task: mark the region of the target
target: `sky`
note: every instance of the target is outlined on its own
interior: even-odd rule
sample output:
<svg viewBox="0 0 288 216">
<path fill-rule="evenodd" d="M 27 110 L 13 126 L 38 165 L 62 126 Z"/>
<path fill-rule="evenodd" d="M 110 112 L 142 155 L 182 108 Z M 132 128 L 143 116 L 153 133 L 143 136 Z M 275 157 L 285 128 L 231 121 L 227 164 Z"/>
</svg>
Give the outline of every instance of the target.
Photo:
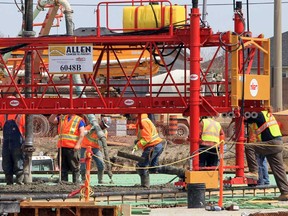
<svg viewBox="0 0 288 216">
<path fill-rule="evenodd" d="M 247 7 L 246 2 L 249 1 L 249 30 L 251 31 L 253 36 L 257 36 L 263 33 L 266 38 L 274 36 L 274 0 L 243 0 L 243 13 L 246 21 L 248 21 L 247 16 Z M 233 31 L 234 26 L 233 21 L 233 7 L 232 5 L 234 0 L 207 0 L 207 21 L 214 32 L 218 32 Z M 15 37 L 18 33 L 21 27 L 22 19 L 22 15 L 19 11 L 14 2 L 10 0 L 0 0 L 0 36 L 9 37 Z M 84 27 L 96 27 L 96 12 L 95 14 L 96 5 L 101 1 L 95 0 L 68 0 L 74 12 L 73 15 L 73 20 L 75 28 Z M 109 28 L 122 28 L 122 13 L 119 6 L 114 6 L 109 13 Z M 282 0 L 282 32 L 288 31 L 288 0 Z M 51 34 L 65 34 L 66 30 L 64 17 L 59 27 L 53 28 Z M 192 0 L 171 0 L 171 4 L 177 4 L 181 5 L 185 4 L 191 6 Z M 35 22 L 41 22 L 46 14 L 43 10 L 35 20 Z M 203 1 L 199 0 L 200 13 L 202 13 L 202 5 Z M 39 27 L 34 27 L 34 32 L 39 33 Z M 18 6 L 21 6 L 21 0 L 14 0 L 18 2 Z M 103 18 L 102 21 L 101 26 L 103 26 L 105 20 Z M 35 4 L 38 1 L 34 0 Z M 100 10 L 103 11 L 104 7 Z M 104 0 L 108 2 L 110 0 Z M 118 0 L 114 0 L 115 3 Z"/>
</svg>

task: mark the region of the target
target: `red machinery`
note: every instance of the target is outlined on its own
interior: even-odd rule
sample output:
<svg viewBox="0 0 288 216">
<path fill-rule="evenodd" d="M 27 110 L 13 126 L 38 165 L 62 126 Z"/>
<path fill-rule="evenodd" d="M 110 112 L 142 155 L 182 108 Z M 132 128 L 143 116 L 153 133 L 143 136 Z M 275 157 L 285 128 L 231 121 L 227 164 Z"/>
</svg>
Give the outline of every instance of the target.
<svg viewBox="0 0 288 216">
<path fill-rule="evenodd" d="M 214 32 L 211 28 L 201 23 L 199 9 L 197 3 L 193 1 L 192 9 L 188 12 L 190 16 L 180 25 L 173 25 L 172 18 L 166 27 L 150 27 L 137 32 L 136 27 L 122 33 L 106 35 L 101 34 L 100 18 L 109 18 L 109 8 L 116 4 L 128 4 L 139 7 L 152 1 L 146 0 L 134 1 L 126 1 L 104 2 L 99 3 L 96 11 L 97 17 L 96 36 L 50 36 L 18 38 L 0 38 L 0 65 L 6 71 L 11 81 L 1 84 L 0 114 L 13 113 L 38 114 L 64 113 L 101 114 L 152 113 L 182 113 L 190 118 L 190 155 L 195 154 L 198 150 L 199 131 L 198 124 L 200 116 L 217 116 L 223 113 L 234 116 L 237 130 L 235 137 L 236 145 L 236 165 L 223 168 L 236 168 L 236 176 L 227 183 L 236 184 L 247 183 L 244 174 L 244 114 L 262 110 L 270 104 L 270 73 L 269 64 L 270 60 L 269 41 L 262 36 L 252 37 L 251 32 L 245 32 L 241 8 L 235 8 L 235 15 L 234 19 L 235 27 L 234 32 Z M 100 54 L 92 70 L 82 74 L 80 83 L 73 82 L 74 72 L 68 72 L 66 81 L 55 81 L 57 74 L 51 73 L 48 68 L 47 60 L 43 59 L 42 54 L 52 47 L 59 46 L 65 47 L 66 45 L 74 48 L 87 45 L 93 47 L 93 51 L 97 50 Z M 150 65 L 155 63 L 153 57 L 157 56 L 159 62 L 165 70 L 166 76 L 162 83 L 152 83 L 152 72 L 146 78 L 146 82 L 135 82 L 135 71 L 141 63 L 141 58 L 147 49 L 150 54 Z M 184 71 L 184 77 L 190 78 L 177 83 L 172 75 L 174 62 L 167 62 L 165 53 L 180 49 L 184 50 Z M 123 45 L 128 50 L 139 53 L 139 58 L 135 63 L 135 67 L 131 70 L 127 71 L 117 56 L 123 49 Z M 202 68 L 200 50 L 205 47 L 214 47 L 216 51 L 212 60 L 206 63 L 206 70 Z M 25 68 L 25 57 L 32 52 L 30 75 L 32 79 L 19 81 L 17 77 L 18 73 Z M 115 59 L 123 75 L 121 81 L 113 80 L 110 73 L 109 62 L 111 58 Z M 104 60 L 107 65 L 106 79 L 104 83 L 97 82 L 98 72 Z M 24 55 L 4 62 L 4 54 L 11 50 L 24 51 Z M 223 79 L 217 80 L 208 78 L 209 72 L 217 68 Z M 219 61 L 218 53 L 224 49 L 222 69 L 214 65 Z M 165 0 L 158 0 L 159 5 L 173 8 L 170 2 Z M 193 170 L 199 170 L 198 156 L 193 159 Z M 118 89 L 118 97 L 113 97 L 110 93 L 111 89 Z M 40 77 L 45 73 L 48 81 L 43 82 Z M 215 91 L 214 86 L 220 86 L 222 90 Z M 79 87 L 82 90 L 75 93 L 75 87 Z M 8 98 L 13 93 L 17 98 Z M 169 94 L 171 88 L 173 88 L 173 94 Z M 109 29 L 118 31 L 124 29 Z M 105 88 L 105 95 L 101 90 Z M 175 59 L 180 56 L 176 54 Z"/>
</svg>

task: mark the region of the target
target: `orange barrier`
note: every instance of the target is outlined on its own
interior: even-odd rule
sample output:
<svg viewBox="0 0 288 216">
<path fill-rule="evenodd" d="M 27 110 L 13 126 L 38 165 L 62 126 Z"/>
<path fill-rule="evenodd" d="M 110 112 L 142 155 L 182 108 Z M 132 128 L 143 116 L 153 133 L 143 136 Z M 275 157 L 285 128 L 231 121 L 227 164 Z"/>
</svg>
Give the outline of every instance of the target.
<svg viewBox="0 0 288 216">
<path fill-rule="evenodd" d="M 176 135 L 177 133 L 178 124 L 177 117 L 176 115 L 170 115 L 169 118 L 169 135 Z"/>
</svg>

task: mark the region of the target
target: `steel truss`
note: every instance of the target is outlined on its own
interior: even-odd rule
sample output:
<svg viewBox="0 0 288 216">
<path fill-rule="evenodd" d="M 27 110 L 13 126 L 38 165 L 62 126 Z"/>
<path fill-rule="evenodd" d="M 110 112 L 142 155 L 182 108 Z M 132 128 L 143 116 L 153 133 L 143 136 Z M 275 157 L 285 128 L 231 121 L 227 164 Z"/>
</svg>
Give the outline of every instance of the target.
<svg viewBox="0 0 288 216">
<path fill-rule="evenodd" d="M 23 38 L 0 38 L 0 65 L 7 73 L 5 81 L 1 85 L 0 114 L 12 113 L 35 114 L 67 113 L 98 114 L 153 113 L 182 113 L 190 118 L 190 131 L 191 154 L 198 149 L 199 130 L 196 126 L 200 116 L 216 116 L 222 113 L 231 113 L 237 117 L 245 111 L 251 112 L 260 110 L 269 105 L 270 94 L 257 97 L 248 96 L 251 84 L 242 82 L 244 76 L 253 74 L 252 69 L 256 70 L 255 77 L 259 75 L 264 76 L 266 81 L 270 79 L 270 61 L 269 40 L 261 36 L 254 38 L 250 32 L 245 32 L 239 11 L 235 11 L 235 27 L 234 32 L 220 32 L 214 33 L 210 27 L 203 26 L 198 8 L 192 8 L 189 16 L 182 27 L 173 26 L 171 22 L 167 28 L 158 28 L 141 31 L 141 34 L 131 33 L 125 33 L 109 35 L 101 35 L 100 26 L 101 9 L 98 4 L 97 12 L 96 36 L 47 36 Z M 47 61 L 43 53 L 47 52 L 49 46 L 57 44 L 92 44 L 94 50 L 100 53 L 94 65 L 93 73 L 81 75 L 82 84 L 73 82 L 73 74 L 60 77 L 49 72 Z M 184 68 L 183 76 L 188 78 L 181 81 L 175 79 L 173 72 L 174 60 L 171 65 L 165 55 L 168 51 L 181 48 L 184 52 L 182 56 Z M 132 50 L 139 54 L 138 59 L 131 68 L 127 70 L 119 55 L 123 49 Z M 146 82 L 134 82 L 141 79 L 137 76 L 137 71 L 141 65 L 144 52 L 148 52 L 149 61 L 145 67 L 148 68 L 149 73 L 145 75 Z M 166 74 L 162 82 L 153 82 L 155 61 L 156 55 Z M 209 47 L 215 48 L 213 58 L 203 67 L 200 50 Z M 28 53 L 32 53 L 30 77 L 29 82 L 19 75 L 25 68 L 25 60 Z M 118 80 L 111 75 L 112 65 L 108 62 L 112 59 L 116 60 L 121 76 Z M 219 80 L 212 79 L 208 77 L 211 71 L 219 68 L 219 59 L 222 59 L 220 72 L 223 78 Z M 99 71 L 104 60 L 107 64 L 105 82 L 99 82 Z M 5 61 L 4 54 L 10 51 L 21 53 Z M 235 166 L 243 171 L 238 175 L 243 175 L 244 165 L 244 156 Z M 101 2 L 107 7 L 117 2 Z M 269 83 L 265 83 L 265 88 L 270 90 Z M 77 86 L 81 88 L 81 92 L 74 90 Z M 224 50 L 223 55 L 219 57 L 220 50 Z M 176 55 L 175 60 L 180 59 L 179 55 Z M 243 146 L 238 150 L 243 153 Z M 13 94 L 17 98 L 9 98 Z M 142 4 L 149 1 L 141 1 Z M 240 140 L 243 141 L 243 133 Z M 198 164 L 194 162 L 196 169 Z M 163 3 L 168 1 L 158 1 Z M 31 92 L 26 91 L 31 88 Z"/>
</svg>

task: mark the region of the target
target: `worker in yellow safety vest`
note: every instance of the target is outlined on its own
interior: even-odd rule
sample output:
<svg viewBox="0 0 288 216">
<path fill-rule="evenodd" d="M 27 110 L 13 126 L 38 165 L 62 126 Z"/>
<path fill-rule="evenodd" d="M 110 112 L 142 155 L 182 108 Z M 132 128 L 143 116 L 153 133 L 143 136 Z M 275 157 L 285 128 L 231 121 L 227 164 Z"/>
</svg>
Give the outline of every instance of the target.
<svg viewBox="0 0 288 216">
<path fill-rule="evenodd" d="M 217 151 L 218 153 L 218 147 L 212 148 L 211 147 L 220 143 L 220 141 L 225 139 L 224 131 L 223 130 L 220 123 L 213 119 L 212 118 L 202 117 L 202 118 L 199 125 L 200 127 L 200 143 L 199 148 L 200 146 L 199 165 L 201 167 L 210 167 L 217 166 L 219 161 Z"/>
<path fill-rule="evenodd" d="M 256 156 L 258 165 L 258 176 L 257 185 L 269 185 L 270 183 L 268 169 L 268 165 L 266 157 L 264 155 L 258 154 L 256 152 Z M 258 134 L 256 132 L 258 128 L 258 127 L 256 123 L 253 123 L 248 125 L 248 142 L 250 143 L 261 142 L 261 134 L 256 135 Z"/>
<path fill-rule="evenodd" d="M 283 146 L 282 135 L 278 124 L 275 118 L 272 113 L 272 108 L 268 108 L 270 109 L 259 112 L 257 118 L 249 118 L 246 120 L 248 124 L 256 123 L 258 127 L 255 132 L 257 136 L 261 134 L 261 145 L 250 144 L 245 146 L 245 150 L 248 168 L 250 172 L 245 174 L 246 177 L 258 180 L 258 166 L 256 158 L 256 153 L 266 156 L 267 159 L 274 176 L 277 185 L 281 193 L 277 200 L 284 201 L 288 201 L 288 183 L 285 169 L 283 159 Z"/>
<path fill-rule="evenodd" d="M 145 162 L 138 162 L 137 167 L 140 168 L 136 170 L 140 176 L 141 184 L 142 187 L 150 187 L 149 173 L 156 173 L 160 155 L 163 151 L 163 146 L 166 141 L 160 137 L 156 128 L 152 121 L 149 119 L 147 114 L 131 114 L 131 118 L 135 120 L 137 119 L 136 128 L 137 139 L 134 142 L 133 152 L 139 149 L 143 150 L 141 157 L 145 158 Z M 145 167 L 151 167 L 151 169 L 145 169 Z"/>
<path fill-rule="evenodd" d="M 58 141 L 57 145 L 58 149 L 58 160 L 60 168 L 61 177 L 61 181 L 68 181 L 68 172 L 71 171 L 72 173 L 72 181 L 77 184 L 80 183 L 80 150 L 82 141 L 84 137 L 85 126 L 85 122 L 80 116 L 73 114 L 64 115 L 58 116 L 53 114 L 49 117 L 49 121 L 53 124 L 58 124 Z"/>
</svg>

